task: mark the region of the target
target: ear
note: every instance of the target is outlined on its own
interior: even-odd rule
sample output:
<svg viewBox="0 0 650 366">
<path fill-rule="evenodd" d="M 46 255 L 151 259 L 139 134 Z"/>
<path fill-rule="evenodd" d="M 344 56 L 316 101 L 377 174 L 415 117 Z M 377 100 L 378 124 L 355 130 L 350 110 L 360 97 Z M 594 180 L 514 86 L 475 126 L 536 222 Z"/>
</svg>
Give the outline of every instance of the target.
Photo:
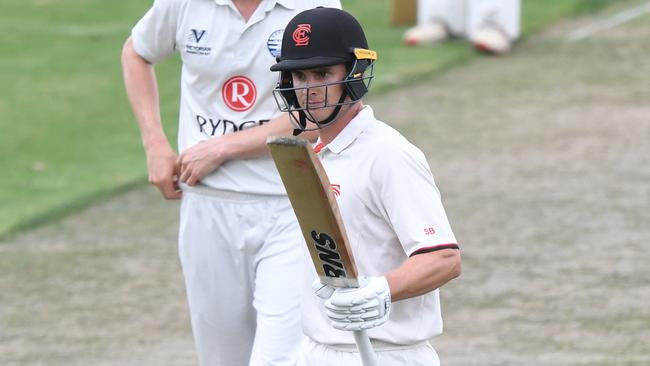
<svg viewBox="0 0 650 366">
<path fill-rule="evenodd" d="M 293 88 L 293 80 L 291 72 L 285 71 L 281 71 L 281 77 L 279 83 L 279 88 L 281 89 L 281 93 L 287 102 L 289 106 L 292 106 L 296 108 L 300 107 L 298 103 L 297 97 Z"/>
<path fill-rule="evenodd" d="M 364 81 L 363 75 L 365 71 L 370 65 L 371 61 L 363 59 L 364 60 L 358 60 L 353 64 L 352 69 L 348 75 L 346 79 L 345 88 L 347 92 L 353 101 L 359 100 L 367 93 L 368 89 Z"/>
</svg>

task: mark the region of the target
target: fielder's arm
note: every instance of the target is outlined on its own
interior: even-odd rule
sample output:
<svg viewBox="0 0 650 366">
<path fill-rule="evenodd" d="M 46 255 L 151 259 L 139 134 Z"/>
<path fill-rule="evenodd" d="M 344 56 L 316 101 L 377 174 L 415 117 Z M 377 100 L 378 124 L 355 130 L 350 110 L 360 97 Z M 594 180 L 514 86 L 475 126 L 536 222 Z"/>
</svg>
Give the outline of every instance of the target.
<svg viewBox="0 0 650 366">
<path fill-rule="evenodd" d="M 178 164 L 181 172 L 180 180 L 192 186 L 198 182 L 228 160 L 247 159 L 268 155 L 269 151 L 265 140 L 270 136 L 290 136 L 294 128 L 287 113 L 282 113 L 270 121 L 260 126 L 212 138 L 185 150 L 178 158 Z M 318 135 L 315 131 L 304 132 L 304 138 L 314 141 Z"/>
<path fill-rule="evenodd" d="M 177 199 L 181 197 L 177 182 L 178 172 L 176 168 L 177 155 L 169 143 L 162 126 L 160 112 L 157 82 L 153 65 L 136 53 L 130 36 L 123 46 L 121 58 L 125 87 L 133 112 L 138 123 L 147 160 L 149 182 L 158 188 L 166 199 Z"/>
<path fill-rule="evenodd" d="M 294 127 L 290 120 L 288 113 L 282 113 L 270 121 L 260 126 L 212 138 L 187 149 L 180 155 L 178 162 L 181 173 L 180 180 L 192 186 L 216 169 L 226 161 L 237 159 L 250 159 L 270 154 L 265 140 L 270 136 L 291 136 Z M 306 131 L 300 136 L 311 141 L 315 141 L 317 137 L 316 131 Z"/>
</svg>

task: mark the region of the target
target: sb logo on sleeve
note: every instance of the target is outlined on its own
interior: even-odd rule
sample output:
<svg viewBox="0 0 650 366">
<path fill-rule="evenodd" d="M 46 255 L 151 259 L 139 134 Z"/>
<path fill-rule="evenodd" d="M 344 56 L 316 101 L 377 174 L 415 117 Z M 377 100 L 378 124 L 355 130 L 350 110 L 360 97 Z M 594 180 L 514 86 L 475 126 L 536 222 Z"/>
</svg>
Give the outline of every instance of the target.
<svg viewBox="0 0 650 366">
<path fill-rule="evenodd" d="M 254 104 L 256 100 L 256 88 L 253 82 L 248 78 L 244 76 L 234 76 L 225 82 L 222 88 L 222 96 L 225 103 L 232 110 L 240 112 L 250 109 Z"/>
<path fill-rule="evenodd" d="M 428 228 L 424 228 L 424 231 L 425 235 L 435 235 L 436 232 L 434 228 L 432 227 L 426 227 Z"/>
</svg>

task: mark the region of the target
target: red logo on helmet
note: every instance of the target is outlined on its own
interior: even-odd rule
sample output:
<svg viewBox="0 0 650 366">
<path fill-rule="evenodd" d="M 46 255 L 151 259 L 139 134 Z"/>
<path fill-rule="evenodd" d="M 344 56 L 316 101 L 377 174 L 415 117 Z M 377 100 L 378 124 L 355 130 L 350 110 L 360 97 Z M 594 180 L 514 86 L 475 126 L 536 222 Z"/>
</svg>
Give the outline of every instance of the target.
<svg viewBox="0 0 650 366">
<path fill-rule="evenodd" d="M 311 24 L 299 24 L 294 31 L 292 36 L 296 46 L 307 46 L 310 40 L 309 35 L 311 32 Z"/>
<path fill-rule="evenodd" d="M 254 84 L 251 80 L 244 76 L 234 76 L 225 82 L 222 88 L 222 97 L 227 106 L 233 110 L 240 112 L 250 109 L 256 101 L 256 89 Z"/>
</svg>

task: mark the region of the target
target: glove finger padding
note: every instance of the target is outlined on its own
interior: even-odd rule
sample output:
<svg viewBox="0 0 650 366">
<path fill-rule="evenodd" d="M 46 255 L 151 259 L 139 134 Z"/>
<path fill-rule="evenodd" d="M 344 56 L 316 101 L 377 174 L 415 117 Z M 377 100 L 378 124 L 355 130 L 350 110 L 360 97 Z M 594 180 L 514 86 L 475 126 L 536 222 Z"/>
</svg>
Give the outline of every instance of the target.
<svg viewBox="0 0 650 366">
<path fill-rule="evenodd" d="M 356 330 L 369 329 L 383 324 L 388 318 L 391 304 L 390 289 L 385 277 L 372 277 L 360 282 L 364 285 L 358 288 L 354 288 L 336 289 L 329 299 L 325 303 L 326 311 L 333 327 L 343 330 Z"/>
</svg>

